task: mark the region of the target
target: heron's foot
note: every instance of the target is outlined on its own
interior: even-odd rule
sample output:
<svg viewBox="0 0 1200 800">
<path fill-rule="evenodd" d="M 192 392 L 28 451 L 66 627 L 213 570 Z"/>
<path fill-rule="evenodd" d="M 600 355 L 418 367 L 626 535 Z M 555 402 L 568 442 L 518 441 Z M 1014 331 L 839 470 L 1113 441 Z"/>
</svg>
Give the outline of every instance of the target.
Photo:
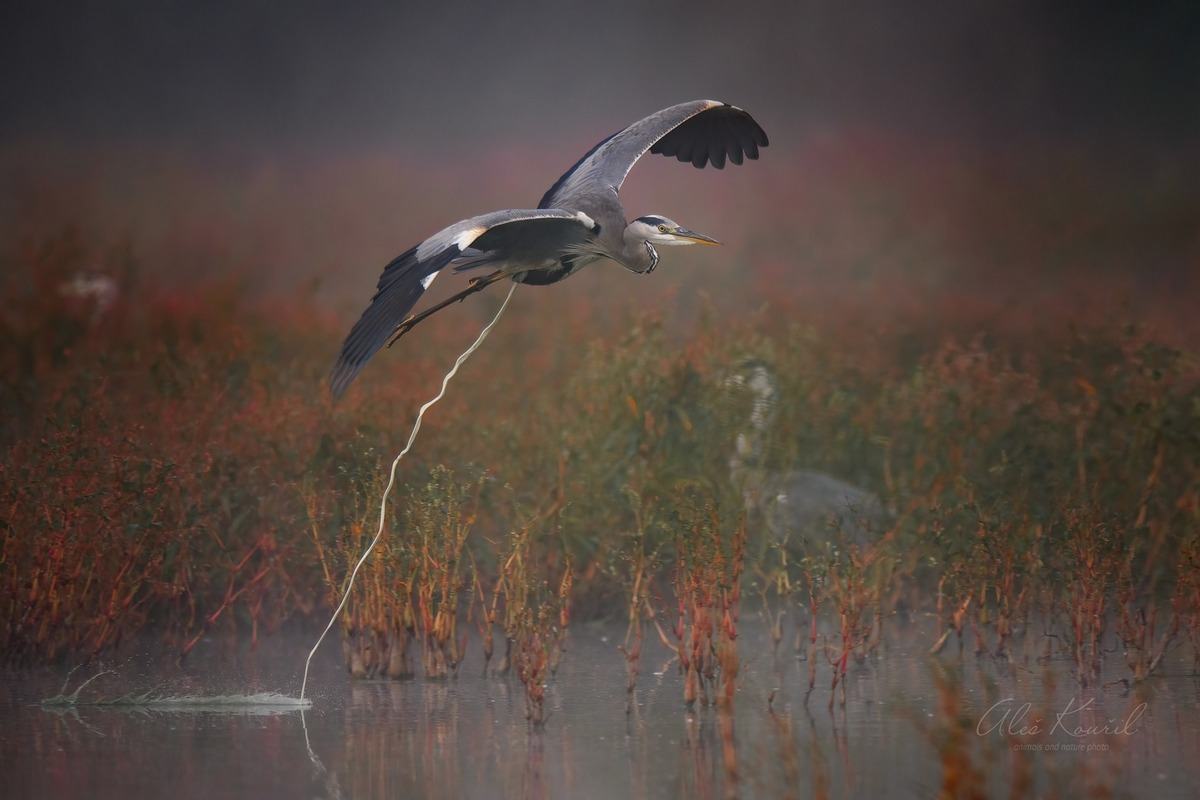
<svg viewBox="0 0 1200 800">
<path fill-rule="evenodd" d="M 391 337 L 387 343 L 388 349 L 399 340 L 404 335 L 415 326 L 418 321 L 416 315 L 410 315 L 396 327 Z"/>
</svg>

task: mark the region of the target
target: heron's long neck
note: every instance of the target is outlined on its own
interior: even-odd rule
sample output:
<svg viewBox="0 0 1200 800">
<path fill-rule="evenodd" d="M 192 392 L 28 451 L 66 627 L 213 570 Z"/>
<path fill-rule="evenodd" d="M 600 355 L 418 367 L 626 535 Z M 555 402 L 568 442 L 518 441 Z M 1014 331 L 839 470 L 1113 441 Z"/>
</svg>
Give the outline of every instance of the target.
<svg viewBox="0 0 1200 800">
<path fill-rule="evenodd" d="M 749 384 L 753 399 L 747 426 L 736 435 L 734 452 L 729 461 L 731 477 L 735 485 L 745 485 L 756 477 L 760 477 L 764 468 L 768 436 L 776 413 L 776 389 L 767 372 L 760 372 L 752 377 Z"/>
<path fill-rule="evenodd" d="M 658 262 L 658 253 L 643 237 L 634 233 L 627 227 L 623 237 L 623 244 L 620 262 L 632 271 L 642 273 L 648 272 L 654 269 Z"/>
</svg>

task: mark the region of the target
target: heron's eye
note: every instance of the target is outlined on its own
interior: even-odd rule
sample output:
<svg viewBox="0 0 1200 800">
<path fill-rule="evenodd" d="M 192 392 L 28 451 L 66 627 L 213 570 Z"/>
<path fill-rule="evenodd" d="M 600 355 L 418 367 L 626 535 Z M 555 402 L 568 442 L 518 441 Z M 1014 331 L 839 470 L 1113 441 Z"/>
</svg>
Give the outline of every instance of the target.
<svg viewBox="0 0 1200 800">
<path fill-rule="evenodd" d="M 661 225 L 661 223 L 658 227 L 659 231 L 664 233 L 667 232 L 667 226 L 665 225 Z"/>
</svg>

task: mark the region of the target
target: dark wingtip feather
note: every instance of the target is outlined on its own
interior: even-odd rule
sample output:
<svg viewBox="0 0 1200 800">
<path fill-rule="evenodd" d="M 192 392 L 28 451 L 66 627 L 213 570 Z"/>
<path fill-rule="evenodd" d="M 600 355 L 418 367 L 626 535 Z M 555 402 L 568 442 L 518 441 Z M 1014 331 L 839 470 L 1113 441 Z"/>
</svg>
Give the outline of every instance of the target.
<svg viewBox="0 0 1200 800">
<path fill-rule="evenodd" d="M 695 142 L 687 138 L 671 136 L 673 140 L 677 140 L 675 144 L 676 148 L 676 158 L 681 162 L 686 163 L 692 161 L 693 150 L 695 146 Z"/>
<path fill-rule="evenodd" d="M 331 372 L 329 378 L 330 391 L 332 398 L 335 402 L 339 401 L 357 374 L 361 367 L 353 368 L 348 364 L 338 363 Z"/>
<path fill-rule="evenodd" d="M 650 147 L 649 152 L 674 157 L 679 161 L 701 169 L 711 163 L 716 169 L 723 169 L 727 161 L 739 166 L 747 159 L 756 160 L 759 156 L 759 148 L 768 146 L 768 138 L 763 130 L 748 112 L 727 103 L 698 113 L 665 135 Z"/>
</svg>

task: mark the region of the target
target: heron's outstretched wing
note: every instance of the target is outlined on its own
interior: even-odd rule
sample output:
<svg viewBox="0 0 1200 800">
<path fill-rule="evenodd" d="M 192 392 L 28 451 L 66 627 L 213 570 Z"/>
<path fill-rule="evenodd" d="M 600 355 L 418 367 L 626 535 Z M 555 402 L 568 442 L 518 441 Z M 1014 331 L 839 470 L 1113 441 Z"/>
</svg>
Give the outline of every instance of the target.
<svg viewBox="0 0 1200 800">
<path fill-rule="evenodd" d="M 633 165 L 647 152 L 670 156 L 701 169 L 709 163 L 722 170 L 727 159 L 740 166 L 744 158 L 757 159 L 760 147 L 768 146 L 767 135 L 750 114 L 739 108 L 714 100 L 699 100 L 673 106 L 655 113 L 604 139 L 587 153 L 552 186 L 542 198 L 540 207 L 575 207 L 578 197 L 599 192 L 618 191 Z"/>
<path fill-rule="evenodd" d="M 582 239 L 594 230 L 595 222 L 585 214 L 555 209 L 503 210 L 471 218 L 447 227 L 399 256 L 387 265 L 379 278 L 375 295 L 347 337 L 330 374 L 330 388 L 335 399 L 341 395 L 373 355 L 386 343 L 442 269 L 463 255 L 470 248 L 476 259 L 481 252 L 492 253 L 496 262 L 538 250 L 538 243 L 549 242 L 556 244 Z"/>
</svg>

